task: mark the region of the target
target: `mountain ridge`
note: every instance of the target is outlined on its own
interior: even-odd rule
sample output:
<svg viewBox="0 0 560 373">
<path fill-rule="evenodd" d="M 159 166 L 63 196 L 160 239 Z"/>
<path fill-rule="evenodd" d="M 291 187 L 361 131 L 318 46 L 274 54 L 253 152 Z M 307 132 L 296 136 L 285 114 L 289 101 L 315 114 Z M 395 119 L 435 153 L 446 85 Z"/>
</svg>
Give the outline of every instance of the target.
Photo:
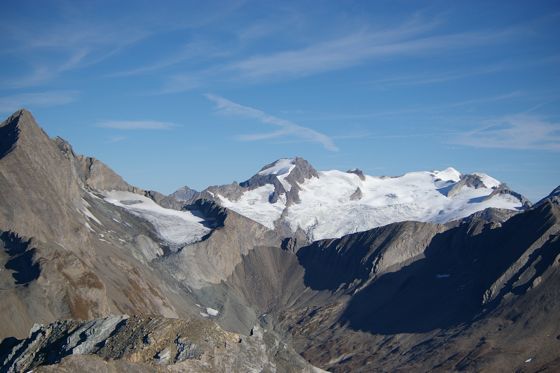
<svg viewBox="0 0 560 373">
<path fill-rule="evenodd" d="M 395 177 L 366 175 L 359 170 L 341 171 L 317 171 L 304 159 L 298 157 L 280 159 L 265 166 L 245 182 L 209 187 L 193 198 L 208 198 L 272 229 L 280 230 L 286 237 L 294 234 L 301 229 L 309 240 L 339 237 L 346 234 L 366 230 L 394 222 L 410 220 L 443 223 L 462 218 L 490 207 L 521 211 L 532 206 L 526 198 L 510 189 L 506 185 L 483 173 L 463 174 L 451 167 L 442 171 L 431 171 L 411 172 Z M 367 216 L 367 220 L 353 223 L 356 216 Z"/>
<path fill-rule="evenodd" d="M 300 203 L 293 201 L 289 208 L 304 205 L 313 186 L 308 181 L 346 182 L 343 203 L 358 203 L 372 193 L 369 182 L 380 188 L 387 183 L 426 183 L 437 198 L 444 199 L 454 187 L 479 206 L 491 194 L 517 201 L 520 211 L 488 207 L 465 217 L 443 222 L 400 221 L 313 242 L 300 226 L 295 232 L 277 222 L 268 227 L 218 203 L 209 191 L 190 202 L 132 187 L 106 165 L 90 167 L 97 161 L 76 155 L 66 141 L 48 138 L 28 112 L 20 112 L 17 118 L 0 126 L 10 125 L 11 134 L 22 126 L 14 145 L 13 137 L 0 161 L 0 222 L 0 289 L 4 301 L 0 305 L 1 369 L 33 368 L 42 371 L 88 369 L 94 371 L 101 365 L 150 371 L 174 369 L 175 363 L 201 370 L 197 355 L 224 371 L 219 362 L 230 359 L 232 350 L 251 355 L 249 361 L 282 371 L 313 371 L 315 365 L 333 372 L 391 370 L 501 370 L 554 369 L 558 364 L 558 336 L 560 332 L 555 316 L 560 310 L 560 206 L 556 194 L 529 208 L 484 173 L 463 177 L 456 169 L 406 174 L 400 177 L 374 178 L 356 170 L 315 172 L 319 175 L 295 179 Z M 247 194 L 265 188 L 262 204 L 275 205 L 267 199 L 275 190 L 267 176 L 281 177 L 277 184 L 288 190 L 293 163 L 290 159 L 262 167 L 252 189 L 232 183 L 229 190 Z M 212 333 L 211 342 L 199 342 L 194 329 L 182 328 L 190 323 Z M 249 340 L 247 344 L 223 347 L 223 334 Z M 169 332 L 155 345 L 149 336 L 159 326 Z M 351 202 L 350 196 L 358 184 L 362 197 Z M 381 193 L 404 193 L 393 187 Z M 184 353 L 186 346 L 203 354 Z M 46 358 L 45 351 L 54 351 L 53 359 Z M 278 204 L 286 193 L 278 193 Z"/>
</svg>

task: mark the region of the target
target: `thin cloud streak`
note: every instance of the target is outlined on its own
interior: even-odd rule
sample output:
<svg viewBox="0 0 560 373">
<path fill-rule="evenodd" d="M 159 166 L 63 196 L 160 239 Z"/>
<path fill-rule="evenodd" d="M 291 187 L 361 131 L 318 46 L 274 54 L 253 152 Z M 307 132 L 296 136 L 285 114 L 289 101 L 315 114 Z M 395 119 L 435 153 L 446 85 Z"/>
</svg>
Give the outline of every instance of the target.
<svg viewBox="0 0 560 373">
<path fill-rule="evenodd" d="M 319 143 L 326 149 L 332 151 L 338 151 L 338 148 L 330 137 L 313 129 L 302 126 L 290 121 L 273 116 L 255 108 L 244 106 L 219 96 L 211 94 L 205 94 L 206 98 L 211 101 L 216 105 L 217 110 L 226 114 L 251 118 L 259 121 L 262 123 L 280 127 L 279 130 L 267 133 L 250 134 L 239 136 L 239 139 L 247 141 L 253 141 L 273 139 L 287 136 L 291 136 L 308 141 Z"/>
<path fill-rule="evenodd" d="M 451 140 L 451 143 L 478 148 L 496 148 L 500 149 L 537 150 L 560 151 L 560 123 L 548 121 L 536 116 L 522 115 L 517 115 L 489 121 L 487 125 L 463 133 Z"/>
<path fill-rule="evenodd" d="M 232 65 L 231 69 L 238 71 L 242 77 L 255 79 L 264 78 L 272 78 L 282 76 L 305 76 L 355 66 L 373 59 L 409 55 L 418 55 L 442 50 L 459 49 L 490 44 L 503 39 L 511 35 L 513 31 L 507 30 L 495 33 L 489 32 L 469 32 L 453 34 L 430 36 L 421 36 L 425 30 L 416 26 L 406 26 L 391 32 L 361 32 L 309 46 L 304 48 L 248 58 Z"/>
<path fill-rule="evenodd" d="M 182 47 L 180 51 L 172 55 L 160 59 L 148 64 L 134 68 L 113 73 L 107 75 L 107 77 L 121 77 L 134 76 L 157 72 L 189 61 L 203 58 L 215 58 L 227 56 L 229 52 L 207 43 L 201 41 L 197 41 L 188 44 Z"/>
<path fill-rule="evenodd" d="M 96 127 L 105 128 L 115 129 L 122 130 L 168 130 L 177 127 L 178 125 L 173 123 L 167 122 L 146 120 L 142 121 L 133 121 L 127 120 L 123 121 L 115 120 L 110 120 L 97 123 Z"/>
<path fill-rule="evenodd" d="M 132 45 L 137 43 L 159 31 L 154 28 L 150 29 L 130 23 L 126 24 L 120 23 L 116 27 L 113 23 L 93 24 L 86 20 L 74 20 L 66 22 L 63 19 L 46 26 L 39 33 L 33 24 L 27 27 L 4 27 L 4 31 L 12 41 L 11 45 L 17 46 L 3 51 L 22 56 L 31 55 L 31 56 L 44 55 L 55 53 L 54 59 L 48 63 L 32 64 L 28 73 L 20 77 L 3 81 L 2 86 L 14 88 L 32 87 L 46 83 L 55 79 L 65 72 L 98 64 Z M 113 37 L 118 34 L 118 38 Z"/>
<path fill-rule="evenodd" d="M 67 71 L 80 67 L 80 66 L 89 54 L 89 50 L 83 48 L 72 52 L 70 56 L 64 61 L 61 64 L 54 67 L 45 65 L 35 66 L 33 67 L 31 72 L 25 76 L 5 81 L 1 83 L 4 87 L 15 88 L 22 88 L 33 87 L 49 81 L 55 78 L 59 75 Z"/>
<path fill-rule="evenodd" d="M 506 61 L 477 68 L 465 70 L 456 70 L 434 74 L 427 74 L 423 72 L 407 75 L 402 75 L 374 80 L 364 84 L 378 85 L 382 87 L 389 86 L 409 86 L 442 83 L 483 75 L 488 75 L 510 71 L 551 64 L 558 64 L 560 61 L 560 56 L 556 55 L 552 55 L 538 60 L 532 60 L 528 62 L 514 62 Z"/>
<path fill-rule="evenodd" d="M 64 105 L 76 101 L 79 95 L 79 91 L 43 91 L 45 92 L 25 93 L 0 97 L 0 113 L 10 113 L 24 107 L 31 109 L 38 107 L 48 107 Z"/>
</svg>

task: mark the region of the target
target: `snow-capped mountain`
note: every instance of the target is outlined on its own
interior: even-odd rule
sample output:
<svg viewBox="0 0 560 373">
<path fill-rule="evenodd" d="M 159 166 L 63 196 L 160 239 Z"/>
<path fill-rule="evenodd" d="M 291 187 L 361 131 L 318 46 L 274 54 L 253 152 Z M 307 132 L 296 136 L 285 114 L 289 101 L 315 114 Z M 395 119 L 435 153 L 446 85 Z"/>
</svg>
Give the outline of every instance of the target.
<svg viewBox="0 0 560 373">
<path fill-rule="evenodd" d="M 315 366 L 332 371 L 520 371 L 557 369 L 560 301 L 558 296 L 560 245 L 560 187 L 535 206 L 517 214 L 528 204 L 522 197 L 486 174 L 464 175 L 455 170 L 410 173 L 397 177 L 371 177 L 358 170 L 318 172 L 302 158 L 280 160 L 269 164 L 245 182 L 209 188 L 185 202 L 131 185 L 99 160 L 74 153 L 70 144 L 61 139 L 50 139 L 28 111 L 19 110 L 0 124 L 0 286 L 4 300 L 0 314 L 0 372 L 45 371 L 97 371 L 106 366 L 118 371 L 277 371 L 318 372 Z M 488 206 L 511 208 L 482 210 L 456 225 L 411 221 L 388 224 L 392 219 L 445 221 Z M 376 225 L 384 226 L 331 239 L 308 242 L 299 239 L 306 231 L 310 237 L 332 236 Z M 241 214 L 218 205 L 215 200 L 236 210 Z"/>
<path fill-rule="evenodd" d="M 410 220 L 426 222 L 443 223 L 462 218 L 487 208 L 496 208 L 512 210 L 521 210 L 531 205 L 524 197 L 512 191 L 499 181 L 484 173 L 463 174 L 451 167 L 441 171 L 430 171 L 412 172 L 396 177 L 364 175 L 362 171 L 356 169 L 345 172 L 336 170 L 317 172 L 306 160 L 299 158 L 288 158 L 278 160 L 264 167 L 255 175 L 245 182 L 219 187 L 208 188 L 205 193 L 220 204 L 270 228 L 286 227 L 292 232 L 302 229 L 310 240 L 340 237 L 344 235 L 396 222 Z"/>
</svg>

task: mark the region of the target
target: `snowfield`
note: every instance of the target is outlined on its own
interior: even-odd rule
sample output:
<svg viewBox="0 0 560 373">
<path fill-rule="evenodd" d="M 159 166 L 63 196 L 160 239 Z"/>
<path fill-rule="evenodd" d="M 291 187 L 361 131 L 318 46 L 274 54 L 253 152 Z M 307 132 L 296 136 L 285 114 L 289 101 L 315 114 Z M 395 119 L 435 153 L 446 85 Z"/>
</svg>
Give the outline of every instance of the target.
<svg viewBox="0 0 560 373">
<path fill-rule="evenodd" d="M 245 192 L 240 199 L 233 201 L 218 195 L 219 201 L 222 205 L 272 229 L 276 220 L 283 219 L 293 231 L 302 228 L 312 240 L 340 237 L 347 234 L 366 230 L 396 222 L 410 220 L 426 222 L 443 223 L 468 216 L 476 212 L 490 207 L 514 210 L 521 208 L 523 203 L 509 194 L 500 194 L 486 199 L 501 182 L 485 174 L 479 173 L 473 174 L 480 178 L 485 187 L 479 188 L 464 186 L 448 198 L 447 193 L 461 178 L 461 173 L 451 167 L 442 171 L 424 172 L 413 172 L 397 177 L 380 177 L 366 176 L 362 181 L 358 175 L 337 170 L 320 172 L 318 177 L 313 177 L 298 185 L 301 202 L 286 207 L 286 199 L 279 198 L 275 204 L 269 203 L 269 196 L 274 190 L 273 185 L 267 185 Z M 292 171 L 288 162 L 280 162 L 263 171 L 284 178 Z M 361 198 L 349 198 L 356 192 L 361 192 Z"/>
<path fill-rule="evenodd" d="M 162 207 L 149 198 L 133 193 L 132 192 L 114 191 L 104 192 L 105 201 L 125 209 L 134 215 L 146 220 L 151 223 L 160 237 L 166 242 L 171 245 L 177 246 L 186 245 L 198 241 L 211 230 L 202 224 L 204 220 L 187 211 L 179 211 Z"/>
<path fill-rule="evenodd" d="M 237 212 L 265 226 L 270 229 L 274 229 L 274 223 L 281 215 L 286 205 L 286 199 L 285 195 L 281 195 L 275 204 L 269 203 L 269 197 L 274 191 L 274 185 L 268 184 L 261 187 L 245 192 L 237 201 L 233 202 L 221 196 L 218 196 L 220 204 L 225 207 Z"/>
</svg>

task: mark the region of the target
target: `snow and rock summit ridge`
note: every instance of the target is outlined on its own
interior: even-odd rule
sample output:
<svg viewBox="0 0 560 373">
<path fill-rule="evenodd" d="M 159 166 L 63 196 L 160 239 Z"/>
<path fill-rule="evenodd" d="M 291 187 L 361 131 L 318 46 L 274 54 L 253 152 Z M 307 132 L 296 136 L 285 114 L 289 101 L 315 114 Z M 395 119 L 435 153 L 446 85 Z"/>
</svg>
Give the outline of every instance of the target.
<svg viewBox="0 0 560 373">
<path fill-rule="evenodd" d="M 522 195 L 510 190 L 506 185 L 484 173 L 463 174 L 452 167 L 439 171 L 429 171 L 411 172 L 397 177 L 375 176 L 365 175 L 360 169 L 353 169 L 346 172 L 335 170 L 318 172 L 303 158 L 283 158 L 267 165 L 245 182 L 207 189 L 213 199 L 220 204 L 272 229 L 283 227 L 292 232 L 302 230 L 310 240 L 336 237 L 396 222 L 409 220 L 440 223 L 463 218 L 471 214 L 491 207 L 512 210 L 523 210 L 531 205 Z"/>
<path fill-rule="evenodd" d="M 258 175 L 282 175 L 289 174 L 295 166 L 296 158 L 282 158 L 268 165 L 263 167 L 258 173 Z"/>
</svg>

